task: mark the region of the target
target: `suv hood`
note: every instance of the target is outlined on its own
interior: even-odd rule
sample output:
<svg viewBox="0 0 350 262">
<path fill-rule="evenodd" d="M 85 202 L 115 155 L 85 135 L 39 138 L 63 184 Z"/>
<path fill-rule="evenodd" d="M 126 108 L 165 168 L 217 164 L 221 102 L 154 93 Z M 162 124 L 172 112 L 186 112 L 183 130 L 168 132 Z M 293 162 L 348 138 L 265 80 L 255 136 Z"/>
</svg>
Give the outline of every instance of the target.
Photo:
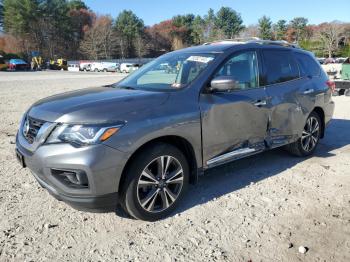
<svg viewBox="0 0 350 262">
<path fill-rule="evenodd" d="M 154 110 L 156 107 L 165 102 L 169 95 L 169 93 L 135 90 L 120 89 L 108 87 L 101 87 L 97 88 L 91 88 L 55 95 L 38 101 L 31 107 L 28 114 L 34 118 L 50 122 L 71 123 L 114 123 L 122 121 L 126 121 L 133 115 L 150 110 Z"/>
</svg>

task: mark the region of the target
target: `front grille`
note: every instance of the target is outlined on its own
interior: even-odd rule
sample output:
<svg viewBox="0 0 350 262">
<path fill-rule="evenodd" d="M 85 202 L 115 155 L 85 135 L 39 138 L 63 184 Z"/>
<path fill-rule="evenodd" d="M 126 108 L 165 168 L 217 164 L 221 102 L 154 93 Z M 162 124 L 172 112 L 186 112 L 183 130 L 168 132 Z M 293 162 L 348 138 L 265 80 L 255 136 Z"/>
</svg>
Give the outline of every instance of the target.
<svg viewBox="0 0 350 262">
<path fill-rule="evenodd" d="M 33 143 L 40 129 L 45 122 L 44 121 L 35 119 L 28 116 L 27 117 L 23 127 L 23 134 L 27 141 L 31 144 Z"/>
</svg>

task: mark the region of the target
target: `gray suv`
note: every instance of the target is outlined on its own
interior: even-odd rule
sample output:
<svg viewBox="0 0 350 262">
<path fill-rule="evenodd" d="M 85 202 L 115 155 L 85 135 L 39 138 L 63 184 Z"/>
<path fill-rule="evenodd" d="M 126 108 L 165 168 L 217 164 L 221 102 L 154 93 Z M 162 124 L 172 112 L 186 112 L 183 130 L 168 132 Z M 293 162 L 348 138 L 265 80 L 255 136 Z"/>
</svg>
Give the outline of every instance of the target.
<svg viewBox="0 0 350 262">
<path fill-rule="evenodd" d="M 121 208 L 135 218 L 152 221 L 168 216 L 183 196 L 189 183 L 194 183 L 205 170 L 235 160 L 282 146 L 295 155 L 305 157 L 313 153 L 333 114 L 334 106 L 331 95 L 334 84 L 329 80 L 312 54 L 282 42 L 256 40 L 245 42 L 222 41 L 185 49 L 166 54 L 151 62 L 116 84 L 57 95 L 38 101 L 24 114 L 16 140 L 16 155 L 23 167 L 28 167 L 40 184 L 58 199 L 66 202 L 76 208 L 86 210 L 115 210 Z"/>
</svg>

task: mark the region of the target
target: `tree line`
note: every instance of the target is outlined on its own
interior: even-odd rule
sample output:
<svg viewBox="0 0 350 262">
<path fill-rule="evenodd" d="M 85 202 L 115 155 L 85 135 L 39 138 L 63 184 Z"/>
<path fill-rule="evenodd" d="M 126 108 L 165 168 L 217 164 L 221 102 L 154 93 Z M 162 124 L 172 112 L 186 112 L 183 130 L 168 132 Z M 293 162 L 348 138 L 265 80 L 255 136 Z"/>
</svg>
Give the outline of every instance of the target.
<svg viewBox="0 0 350 262">
<path fill-rule="evenodd" d="M 206 15 L 202 16 L 192 14 L 178 15 L 154 25 L 148 26 L 130 10 L 124 10 L 115 18 L 105 15 L 97 15 L 82 0 L 0 0 L 0 24 L 5 34 L 0 37 L 0 50 L 7 52 L 20 53 L 24 56 L 30 57 L 31 51 L 38 51 L 46 58 L 63 57 L 71 59 L 99 59 L 149 57 L 155 57 L 167 52 L 189 46 L 201 44 L 221 39 L 227 39 L 251 37 L 259 37 L 263 39 L 285 40 L 291 42 L 296 43 L 320 56 L 332 56 L 337 55 L 350 56 L 349 40 L 350 36 L 350 24 L 338 22 L 310 25 L 305 17 L 297 17 L 290 21 L 282 20 L 273 23 L 269 17 L 265 16 L 259 19 L 257 25 L 244 26 L 242 17 L 238 12 L 229 7 L 222 7 L 216 13 L 213 9 L 209 9 Z"/>
</svg>

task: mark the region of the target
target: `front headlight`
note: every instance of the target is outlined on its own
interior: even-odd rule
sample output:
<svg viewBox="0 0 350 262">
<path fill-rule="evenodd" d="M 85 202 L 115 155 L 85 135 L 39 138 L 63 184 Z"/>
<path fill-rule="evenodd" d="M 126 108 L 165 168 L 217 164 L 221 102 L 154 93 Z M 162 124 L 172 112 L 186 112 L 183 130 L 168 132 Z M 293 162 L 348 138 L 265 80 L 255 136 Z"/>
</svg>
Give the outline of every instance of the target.
<svg viewBox="0 0 350 262">
<path fill-rule="evenodd" d="M 69 143 L 80 145 L 90 145 L 99 143 L 105 141 L 110 138 L 113 134 L 117 133 L 121 127 L 121 125 L 115 126 L 110 126 L 88 125 L 80 125 L 58 124 L 46 141 L 46 143 L 60 143 L 64 142 Z"/>
</svg>

